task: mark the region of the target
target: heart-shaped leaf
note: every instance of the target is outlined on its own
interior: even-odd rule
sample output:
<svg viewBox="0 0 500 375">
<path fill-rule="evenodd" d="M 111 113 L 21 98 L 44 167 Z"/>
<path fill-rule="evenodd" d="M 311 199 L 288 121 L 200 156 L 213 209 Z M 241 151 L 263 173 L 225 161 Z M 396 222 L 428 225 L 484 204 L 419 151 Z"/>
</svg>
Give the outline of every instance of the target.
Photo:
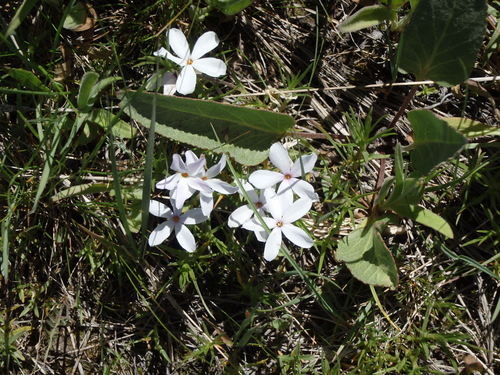
<svg viewBox="0 0 500 375">
<path fill-rule="evenodd" d="M 208 101 L 177 97 L 151 93 L 133 92 L 127 92 L 122 95 L 121 106 L 127 114 L 144 126 L 149 128 L 151 121 L 153 97 L 156 96 L 156 133 L 165 137 L 201 148 L 221 153 L 226 151 L 238 162 L 245 165 L 257 165 L 267 157 L 270 146 L 284 136 L 287 131 L 294 125 L 294 120 L 289 116 L 269 111 L 253 109 Z"/>
</svg>

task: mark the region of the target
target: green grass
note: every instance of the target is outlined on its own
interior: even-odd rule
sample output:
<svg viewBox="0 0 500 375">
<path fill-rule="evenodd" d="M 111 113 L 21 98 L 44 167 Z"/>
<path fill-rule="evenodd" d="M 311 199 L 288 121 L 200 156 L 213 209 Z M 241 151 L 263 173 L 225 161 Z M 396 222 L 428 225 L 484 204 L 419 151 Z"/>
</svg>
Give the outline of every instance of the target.
<svg viewBox="0 0 500 375">
<path fill-rule="evenodd" d="M 310 180 L 322 199 L 299 225 L 315 236 L 315 246 L 307 250 L 288 245 L 288 254 L 269 264 L 262 259 L 263 247 L 250 232 L 226 227 L 228 214 L 244 202 L 236 195 L 223 197 L 209 220 L 193 229 L 199 249 L 190 255 L 172 239 L 155 248 L 147 247 L 147 236 L 158 220 L 140 217 L 143 191 L 167 175 L 172 155 L 189 147 L 153 135 L 119 111 L 117 91 L 142 88 L 157 67 L 151 53 L 164 43 L 164 32 L 154 35 L 169 23 L 190 31 L 191 41 L 204 30 L 216 30 L 223 40 L 216 52 L 228 62 L 228 86 L 217 80 L 199 80 L 195 97 L 234 102 L 228 95 L 261 91 L 269 87 L 289 89 L 320 86 L 328 46 L 337 41 L 355 62 L 358 57 L 347 39 L 339 41 L 327 33 L 332 17 L 339 14 L 341 5 L 352 11 L 353 3 L 340 1 L 330 12 L 324 1 L 259 3 L 231 19 L 212 9 L 203 19 L 200 15 L 205 2 L 193 2 L 187 9 L 181 1 L 114 2 L 93 4 L 99 20 L 95 29 L 80 33 L 62 29 L 64 6 L 45 0 L 27 14 L 10 38 L 0 40 L 0 205 L 1 209 L 0 366 L 4 373 L 16 373 L 191 374 L 253 373 L 274 374 L 443 374 L 462 372 L 466 353 L 476 356 L 492 375 L 499 364 L 495 327 L 498 318 L 499 176 L 498 138 L 485 138 L 439 169 L 427 190 L 423 204 L 450 221 L 455 231 L 455 240 L 446 240 L 431 230 L 405 219 L 395 223 L 401 234 L 383 234 L 399 268 L 400 284 L 395 290 L 375 288 L 385 317 L 368 286 L 358 281 L 333 256 L 339 242 L 369 215 L 380 160 L 395 141 L 406 142 L 402 129 L 383 130 L 388 121 L 361 105 L 351 110 L 345 97 L 308 93 L 296 97 L 270 95 L 236 98 L 238 104 L 290 113 L 303 129 L 317 132 L 308 119 L 322 125 L 326 139 L 300 139 L 290 152 L 292 158 L 314 151 L 320 156 Z M 102 78 L 123 77 L 102 91 L 93 108 L 107 109 L 138 130 L 133 138 L 116 137 L 109 126 L 83 124 L 77 101 L 84 72 L 95 71 Z M 487 99 L 465 98 L 465 115 L 473 117 L 476 109 L 490 115 Z M 10 23 L 21 0 L 0 6 L 2 30 Z M 220 177 L 229 182 L 256 169 L 234 164 L 234 172 L 226 168 Z M 311 99 L 328 108 L 329 118 L 319 118 Z M 294 26 L 287 39 L 279 32 L 280 19 Z M 385 50 L 379 45 L 369 43 L 370 55 L 381 59 Z M 23 81 L 13 74 L 12 68 L 30 72 Z M 459 116 L 462 106 L 447 106 L 449 115 Z M 257 30 L 268 36 L 268 46 L 254 37 Z M 203 150 L 194 150 L 205 153 L 210 165 L 220 157 Z M 360 74 L 368 67 L 342 62 Z M 61 75 L 62 62 L 71 66 L 69 75 Z M 165 199 L 165 191 L 153 191 L 154 199 Z M 340 138 L 332 122 L 342 128 L 345 138 Z M 403 90 L 391 94 L 403 97 Z"/>
</svg>

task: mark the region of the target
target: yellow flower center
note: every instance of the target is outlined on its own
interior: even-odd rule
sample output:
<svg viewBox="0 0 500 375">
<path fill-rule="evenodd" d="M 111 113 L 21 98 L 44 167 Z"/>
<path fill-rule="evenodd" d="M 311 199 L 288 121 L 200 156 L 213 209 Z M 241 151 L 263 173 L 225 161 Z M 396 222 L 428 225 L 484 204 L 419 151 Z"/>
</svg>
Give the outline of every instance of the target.
<svg viewBox="0 0 500 375">
<path fill-rule="evenodd" d="M 287 173 L 287 174 L 284 175 L 284 177 L 287 181 L 288 180 L 292 178 L 292 175 Z"/>
<path fill-rule="evenodd" d="M 187 65 L 192 65 L 193 64 L 193 60 L 190 58 L 188 58 L 188 60 L 186 62 Z"/>
<path fill-rule="evenodd" d="M 277 221 L 276 225 L 277 227 L 281 227 L 285 224 L 281 221 Z"/>
<path fill-rule="evenodd" d="M 189 177 L 189 174 L 185 172 L 180 175 L 183 177 Z"/>
</svg>

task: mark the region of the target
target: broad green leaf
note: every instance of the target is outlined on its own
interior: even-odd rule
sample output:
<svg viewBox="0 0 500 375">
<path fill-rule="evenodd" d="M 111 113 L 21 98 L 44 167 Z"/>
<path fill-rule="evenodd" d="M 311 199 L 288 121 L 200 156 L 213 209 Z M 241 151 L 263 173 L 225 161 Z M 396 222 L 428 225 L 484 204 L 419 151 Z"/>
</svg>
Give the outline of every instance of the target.
<svg viewBox="0 0 500 375">
<path fill-rule="evenodd" d="M 93 87 L 98 82 L 99 76 L 98 74 L 92 71 L 89 71 L 84 74 L 81 80 L 77 101 L 78 109 L 84 112 L 90 111 L 92 105 L 89 103 L 93 92 Z"/>
<path fill-rule="evenodd" d="M 108 191 L 112 190 L 112 185 L 108 183 L 85 183 L 87 184 L 76 185 L 69 188 L 61 191 L 52 196 L 51 199 L 54 203 L 55 202 L 71 197 L 87 194 L 91 194 Z"/>
<path fill-rule="evenodd" d="M 359 228 L 350 233 L 349 235 L 340 241 L 339 246 L 335 254 L 336 260 L 344 262 L 354 277 L 366 284 L 395 288 L 398 283 L 398 274 L 396 265 L 390 252 L 387 248 L 378 232 L 372 225 L 368 227 Z"/>
<path fill-rule="evenodd" d="M 394 184 L 393 189 L 386 201 L 380 204 L 383 209 L 392 209 L 392 206 L 399 205 L 417 204 L 421 201 L 423 194 L 424 187 L 422 183 L 419 179 L 415 178 L 406 178 L 399 183 L 396 179 Z"/>
<path fill-rule="evenodd" d="M 444 85 L 454 85 L 462 82 L 469 77 L 474 62 L 482 42 L 486 25 L 486 0 L 420 0 L 407 27 L 401 37 L 398 50 L 398 64 L 401 69 L 409 73 L 413 73 L 417 80 L 432 80 Z"/>
<path fill-rule="evenodd" d="M 429 210 L 415 205 L 404 205 L 400 206 L 394 206 L 393 210 L 400 215 L 411 219 L 421 224 L 431 228 L 439 232 L 448 238 L 452 238 L 454 237 L 452 229 L 450 226 L 443 218 Z"/>
<path fill-rule="evenodd" d="M 97 97 L 102 90 L 103 90 L 113 83 L 122 79 L 121 77 L 108 77 L 97 82 L 92 88 L 89 97 L 88 104 L 89 106 L 93 106 Z"/>
<path fill-rule="evenodd" d="M 85 23 L 86 21 L 88 12 L 87 7 L 83 2 L 77 0 L 69 10 L 66 18 L 64 21 L 63 27 L 66 29 L 72 30 Z"/>
<path fill-rule="evenodd" d="M 268 155 L 269 147 L 285 135 L 294 124 L 293 117 L 269 111 L 253 109 L 208 101 L 177 97 L 151 93 L 129 92 L 122 95 L 123 100 L 120 104 L 127 114 L 144 126 L 149 128 L 151 120 L 153 98 L 156 94 L 156 133 L 165 137 L 201 148 L 217 152 L 227 152 L 238 162 L 245 165 L 256 165 L 263 161 Z"/>
<path fill-rule="evenodd" d="M 120 119 L 109 111 L 102 109 L 93 109 L 87 120 L 93 122 L 107 130 L 109 126 L 112 126 L 111 130 L 114 136 L 122 138 L 132 138 L 136 135 L 137 130 L 128 123 Z"/>
<path fill-rule="evenodd" d="M 355 13 L 349 17 L 339 25 L 339 30 L 342 32 L 353 32 L 369 27 L 378 25 L 387 20 L 391 20 L 392 13 L 390 8 L 386 6 L 382 5 L 373 5 L 371 6 L 367 6 L 362 8 Z"/>
<path fill-rule="evenodd" d="M 12 35 L 29 13 L 39 0 L 24 0 L 20 6 L 18 7 L 16 12 L 14 16 L 11 20 L 4 34 L 4 38 L 6 39 Z"/>
<path fill-rule="evenodd" d="M 48 92 L 51 90 L 42 83 L 40 79 L 33 73 L 29 71 L 23 69 L 17 68 L 13 68 L 8 71 L 8 75 L 17 81 L 22 85 L 27 88 L 31 90 L 40 90 L 44 92 Z"/>
<path fill-rule="evenodd" d="M 492 126 L 476 121 L 467 118 L 453 117 L 449 118 L 444 117 L 440 118 L 445 121 L 449 125 L 462 134 L 468 138 L 473 138 L 483 136 L 500 136 L 500 128 L 498 127 Z"/>
<path fill-rule="evenodd" d="M 458 152 L 466 143 L 466 139 L 452 128 L 444 121 L 438 118 L 428 110 L 415 110 L 408 113 L 408 117 L 414 132 L 414 142 L 412 146 L 412 151 L 410 155 L 411 161 L 416 177 L 423 176 L 427 174 L 435 167 L 448 159 Z"/>
<path fill-rule="evenodd" d="M 247 7 L 252 4 L 252 0 L 216 0 L 215 5 L 219 10 L 228 15 L 233 15 L 243 10 Z"/>
</svg>

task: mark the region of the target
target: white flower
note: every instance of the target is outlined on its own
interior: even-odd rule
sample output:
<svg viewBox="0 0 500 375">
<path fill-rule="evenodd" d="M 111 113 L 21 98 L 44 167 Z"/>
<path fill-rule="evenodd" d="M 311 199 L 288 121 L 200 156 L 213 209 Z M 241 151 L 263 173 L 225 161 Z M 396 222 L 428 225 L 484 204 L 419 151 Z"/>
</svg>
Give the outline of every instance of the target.
<svg viewBox="0 0 500 375">
<path fill-rule="evenodd" d="M 266 207 L 267 201 L 266 195 L 268 196 L 274 191 L 268 188 L 259 192 L 249 183 L 244 183 L 243 188 L 254 205 L 260 215 L 264 215 Z M 228 226 L 233 228 L 241 226 L 248 221 L 254 216 L 254 212 L 250 204 L 242 206 L 238 208 L 229 216 L 228 221 Z M 269 190 L 269 193 L 265 193 L 266 190 Z"/>
<path fill-rule="evenodd" d="M 307 214 L 311 207 L 312 201 L 307 198 L 300 198 L 294 202 L 291 194 L 277 194 L 279 195 L 269 196 L 266 207 L 272 217 L 263 217 L 262 219 L 271 231 L 266 240 L 264 251 L 264 258 L 268 261 L 273 260 L 277 255 L 281 246 L 283 235 L 296 245 L 303 248 L 310 248 L 313 244 L 312 240 L 305 231 L 291 224 Z M 247 229 L 262 233 L 266 229 L 254 218 L 242 226 Z"/>
<path fill-rule="evenodd" d="M 174 53 L 173 54 L 163 47 L 154 53 L 155 56 L 165 57 L 170 60 L 181 66 L 182 69 L 177 79 L 176 86 L 176 90 L 183 95 L 191 94 L 195 90 L 196 82 L 196 73 L 200 72 L 212 77 L 218 77 L 226 74 L 226 65 L 222 60 L 215 58 L 201 58 L 207 53 L 217 47 L 219 40 L 216 34 L 211 31 L 205 33 L 200 36 L 196 42 L 192 51 L 190 51 L 188 43 L 182 31 L 173 27 L 167 32 L 168 42 L 170 47 Z"/>
<path fill-rule="evenodd" d="M 174 230 L 177 240 L 182 248 L 189 252 L 193 252 L 196 248 L 195 238 L 186 226 L 200 223 L 208 219 L 199 208 L 189 210 L 182 214 L 173 204 L 173 211 L 164 204 L 155 200 L 150 200 L 149 212 L 156 216 L 167 219 L 167 220 L 158 225 L 151 233 L 148 240 L 149 246 L 157 246 L 166 240 Z"/>
<path fill-rule="evenodd" d="M 192 151 L 188 150 L 185 154 L 185 163 L 178 154 L 174 154 L 171 167 L 176 173 L 158 182 L 155 186 L 159 189 L 163 189 L 170 190 L 170 198 L 174 200 L 174 204 L 175 208 L 180 210 L 183 206 L 186 200 L 192 196 L 195 191 L 210 193 L 213 191 L 211 189 L 200 177 L 204 174 L 205 158 L 198 158 Z"/>
<path fill-rule="evenodd" d="M 166 72 L 162 77 L 161 83 L 160 83 L 163 88 L 163 94 L 166 95 L 174 95 L 176 91 L 176 76 L 175 74 L 170 72 Z"/>
<path fill-rule="evenodd" d="M 200 177 L 203 182 L 210 188 L 210 191 L 205 190 L 200 192 L 200 202 L 201 208 L 203 213 L 208 216 L 213 209 L 214 204 L 213 199 L 213 191 L 223 194 L 232 194 L 237 192 L 239 189 L 221 180 L 213 177 L 218 175 L 225 167 L 226 163 L 226 158 L 224 154 L 218 163 L 214 165 L 205 172 L 204 169 Z"/>
<path fill-rule="evenodd" d="M 302 156 L 293 163 L 284 147 L 279 143 L 275 143 L 270 147 L 269 159 L 281 172 L 262 170 L 255 171 L 250 175 L 249 180 L 256 188 L 263 189 L 279 183 L 278 194 L 284 193 L 290 195 L 292 191 L 302 198 L 307 198 L 313 201 L 318 201 L 318 196 L 314 191 L 313 186 L 304 180 L 299 179 L 302 175 L 308 173 L 312 170 L 317 159 L 317 154 L 311 154 Z"/>
</svg>

